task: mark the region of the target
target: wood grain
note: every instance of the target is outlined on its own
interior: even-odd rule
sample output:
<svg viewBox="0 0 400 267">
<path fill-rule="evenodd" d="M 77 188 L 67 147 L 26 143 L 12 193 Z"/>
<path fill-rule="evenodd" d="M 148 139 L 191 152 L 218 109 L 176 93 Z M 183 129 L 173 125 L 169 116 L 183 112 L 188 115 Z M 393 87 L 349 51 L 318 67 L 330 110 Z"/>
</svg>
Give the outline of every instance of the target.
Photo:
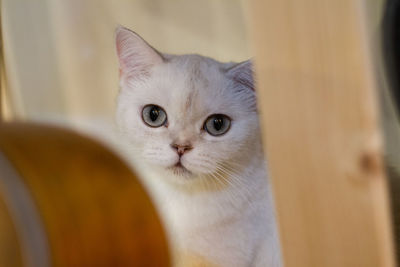
<svg viewBox="0 0 400 267">
<path fill-rule="evenodd" d="M 285 266 L 308 267 L 361 266 L 359 267 L 394 266 L 393 250 L 386 181 L 382 165 L 382 139 L 377 117 L 376 85 L 371 56 L 363 2 L 352 0 L 270 0 L 264 1 L 252 0 L 250 6 L 252 39 L 255 48 L 259 103 L 263 128 L 264 141 L 275 195 Z"/>
<path fill-rule="evenodd" d="M 85 267 L 96 266 L 169 266 L 169 257 L 166 239 L 156 212 L 149 198 L 135 176 L 123 162 L 103 147 L 91 140 L 62 129 L 26 124 L 0 124 L 0 149 L 8 158 L 22 178 L 32 197 L 38 210 L 45 229 L 50 249 L 52 266 L 62 267 L 79 266 Z M 0 234 L 0 245 L 9 242 Z M 19 265 L 7 265 L 11 267 Z M 2 197 L 0 194 L 0 205 Z"/>
</svg>

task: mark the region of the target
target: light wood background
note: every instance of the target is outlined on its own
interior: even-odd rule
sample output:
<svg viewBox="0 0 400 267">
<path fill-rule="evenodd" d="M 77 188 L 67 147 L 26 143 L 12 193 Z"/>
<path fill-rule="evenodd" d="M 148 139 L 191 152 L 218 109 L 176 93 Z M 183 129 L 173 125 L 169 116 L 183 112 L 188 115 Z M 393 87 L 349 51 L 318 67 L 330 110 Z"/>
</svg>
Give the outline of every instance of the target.
<svg viewBox="0 0 400 267">
<path fill-rule="evenodd" d="M 255 47 L 259 101 L 262 118 L 265 146 L 271 174 L 278 214 L 283 252 L 286 267 L 383 266 L 394 266 L 392 238 L 386 181 L 382 161 L 382 135 L 378 120 L 376 75 L 373 68 L 373 57 L 371 53 L 368 11 L 365 1 L 332 0 L 272 0 L 264 1 L 252 0 L 251 5 L 251 21 L 253 42 Z"/>
<path fill-rule="evenodd" d="M 226 61 L 241 61 L 249 58 L 249 54 L 243 8 L 245 0 L 176 0 L 172 1 L 156 0 L 42 0 L 38 1 L 24 0 L 2 0 L 3 8 L 3 21 L 7 71 L 9 86 L 7 98 L 7 116 L 31 119 L 40 119 L 52 116 L 67 118 L 72 117 L 97 117 L 112 116 L 118 89 L 118 68 L 114 45 L 114 30 L 117 24 L 121 24 L 137 32 L 156 48 L 163 52 L 172 53 L 198 53 Z"/>
</svg>

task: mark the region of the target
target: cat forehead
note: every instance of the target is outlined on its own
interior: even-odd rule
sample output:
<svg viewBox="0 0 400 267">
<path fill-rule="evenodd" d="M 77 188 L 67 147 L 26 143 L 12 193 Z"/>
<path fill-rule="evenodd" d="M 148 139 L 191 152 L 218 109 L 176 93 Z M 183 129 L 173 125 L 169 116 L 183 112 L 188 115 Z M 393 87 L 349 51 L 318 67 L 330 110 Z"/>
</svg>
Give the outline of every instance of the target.
<svg viewBox="0 0 400 267">
<path fill-rule="evenodd" d="M 229 95 L 225 95 L 225 89 L 228 85 L 228 81 L 223 72 L 223 64 L 211 59 L 195 55 L 185 55 L 168 58 L 166 63 L 156 69 L 153 75 L 155 84 L 152 88 L 159 90 L 165 100 L 174 106 L 174 110 L 179 111 L 189 110 L 187 109 L 202 111 L 209 107 L 216 106 L 216 102 L 224 102 Z"/>
<path fill-rule="evenodd" d="M 223 72 L 223 64 L 209 58 L 196 55 L 186 55 L 182 56 L 175 56 L 167 58 L 166 64 L 162 64 L 155 70 L 154 77 L 164 83 L 163 85 L 157 85 L 163 87 L 165 84 L 167 90 L 171 91 L 175 90 L 182 94 L 192 96 L 204 93 L 208 95 L 220 87 L 226 82 L 226 78 Z"/>
<path fill-rule="evenodd" d="M 168 58 L 165 67 L 176 76 L 181 79 L 186 81 L 187 83 L 208 85 L 208 83 L 215 82 L 219 80 L 224 77 L 223 70 L 222 71 L 223 64 L 216 61 L 210 58 L 205 57 L 197 55 L 185 55 L 181 56 L 176 56 Z"/>
</svg>

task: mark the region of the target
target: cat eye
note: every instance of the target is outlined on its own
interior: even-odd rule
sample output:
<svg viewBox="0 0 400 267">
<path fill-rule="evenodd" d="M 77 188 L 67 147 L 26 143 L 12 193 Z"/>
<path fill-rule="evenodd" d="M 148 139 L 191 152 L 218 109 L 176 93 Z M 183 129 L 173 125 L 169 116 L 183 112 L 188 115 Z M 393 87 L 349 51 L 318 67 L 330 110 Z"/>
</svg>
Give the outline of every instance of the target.
<svg viewBox="0 0 400 267">
<path fill-rule="evenodd" d="M 147 105 L 143 108 L 142 113 L 142 118 L 145 123 L 149 126 L 152 127 L 159 127 L 165 125 L 165 124 L 167 120 L 167 115 L 165 111 L 160 107 L 156 105 Z"/>
<path fill-rule="evenodd" d="M 219 136 L 225 134 L 230 128 L 231 120 L 228 116 L 221 114 L 214 114 L 210 116 L 206 119 L 206 120 L 203 127 L 209 134 L 215 136 Z"/>
</svg>

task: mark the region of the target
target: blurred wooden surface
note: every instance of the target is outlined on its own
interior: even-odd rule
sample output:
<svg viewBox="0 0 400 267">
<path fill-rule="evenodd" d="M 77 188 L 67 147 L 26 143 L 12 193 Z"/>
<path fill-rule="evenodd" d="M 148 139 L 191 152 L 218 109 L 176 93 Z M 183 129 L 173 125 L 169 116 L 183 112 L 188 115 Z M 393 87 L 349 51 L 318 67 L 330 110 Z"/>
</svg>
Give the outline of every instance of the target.
<svg viewBox="0 0 400 267">
<path fill-rule="evenodd" d="M 85 267 L 96 266 L 169 266 L 168 248 L 162 227 L 155 211 L 147 195 L 138 181 L 124 163 L 106 149 L 93 141 L 65 130 L 29 124 L 0 124 L 0 150 L 12 164 L 19 175 L 36 208 L 43 228 L 49 251 L 51 266 L 62 267 L 80 266 Z M 0 265 L 9 267 L 20 266 L 25 252 L 21 248 L 21 231 L 11 219 L 13 212 L 6 204 L 11 201 L 4 191 L 5 185 L 0 178 L 0 246 Z M 0 175 L 5 175 L 4 170 L 0 170 Z M 32 223 L 29 219 L 26 224 Z"/>
<path fill-rule="evenodd" d="M 376 79 L 373 70 L 365 12 L 364 1 L 348 0 L 269 0 L 265 1 L 251 0 L 251 28 L 256 57 L 259 105 L 261 111 L 265 145 L 276 202 L 285 267 L 355 267 L 395 266 L 394 259 L 386 180 L 382 165 L 382 143 L 377 114 Z"/>
<path fill-rule="evenodd" d="M 3 200 L 0 197 L 0 258 L 0 266 L 22 267 L 22 260 L 20 248 L 14 226 L 12 220 L 9 215 L 7 208 Z"/>
<path fill-rule="evenodd" d="M 4 12 L 3 21 L 7 70 L 8 94 L 6 100 L 9 116 L 13 118 L 40 119 L 57 115 L 70 118 L 114 116 L 115 99 L 118 89 L 118 64 L 114 42 L 114 32 L 116 25 L 121 24 L 134 30 L 159 51 L 172 54 L 197 53 L 226 61 L 230 60 L 239 61 L 248 59 L 249 53 L 242 7 L 247 0 L 183 0 L 167 1 L 133 0 L 126 1 L 94 0 L 63 0 L 59 1 L 47 0 L 32 1 L 28 0 L 2 0 Z"/>
</svg>

